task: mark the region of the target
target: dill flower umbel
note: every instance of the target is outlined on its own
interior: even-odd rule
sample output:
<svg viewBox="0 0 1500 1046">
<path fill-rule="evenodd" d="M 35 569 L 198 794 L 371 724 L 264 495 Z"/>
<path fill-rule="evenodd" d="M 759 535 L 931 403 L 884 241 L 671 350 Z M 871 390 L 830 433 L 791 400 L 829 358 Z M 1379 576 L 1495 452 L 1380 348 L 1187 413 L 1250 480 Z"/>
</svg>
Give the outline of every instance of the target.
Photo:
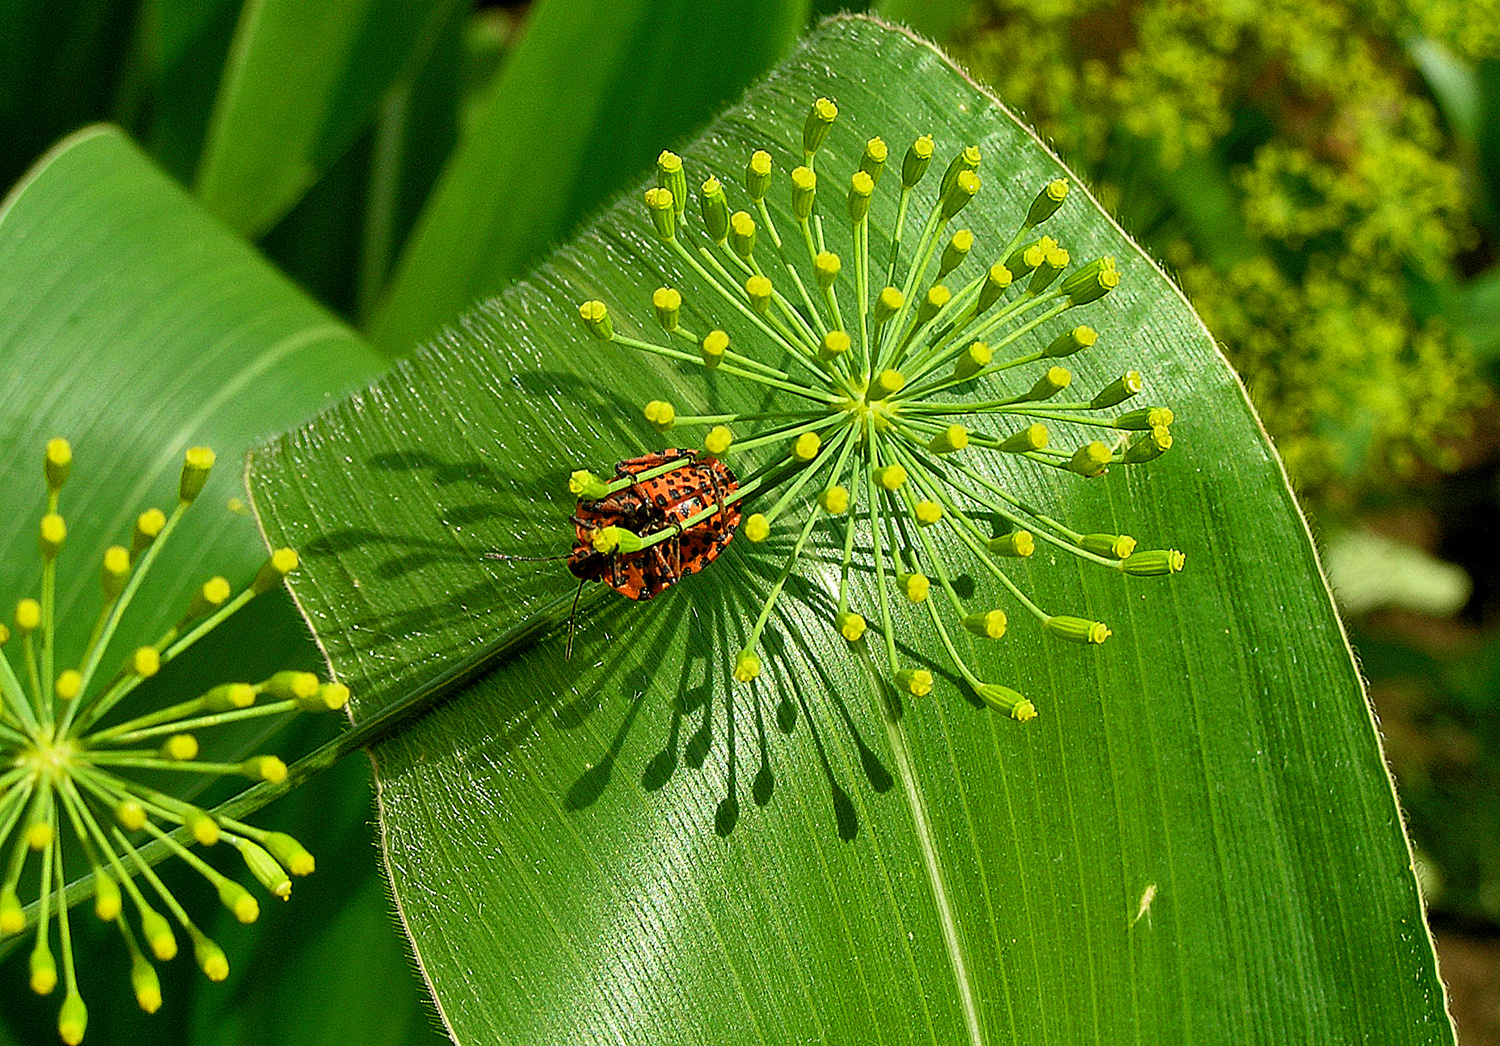
<svg viewBox="0 0 1500 1046">
<path fill-rule="evenodd" d="M 168 961 L 178 953 L 178 933 L 186 934 L 198 965 L 211 980 L 223 980 L 229 971 L 224 951 L 199 929 L 142 853 L 150 843 L 189 864 L 211 884 L 223 905 L 245 924 L 258 918 L 259 903 L 249 890 L 211 865 L 192 848 L 224 844 L 238 853 L 251 875 L 272 897 L 288 898 L 291 880 L 314 870 L 314 858 L 293 838 L 212 813 L 137 779 L 136 770 L 276 783 L 286 779 L 287 766 L 272 754 L 226 763 L 199 759 L 199 732 L 248 718 L 341 708 L 348 689 L 305 672 L 279 672 L 258 683 L 234 682 L 128 718 L 110 716 L 137 687 L 256 596 L 279 586 L 298 561 L 292 549 L 275 550 L 248 586 L 237 593 L 222 576 L 204 582 L 180 620 L 154 643 L 120 654 L 110 643 L 149 570 L 180 520 L 202 491 L 214 461 L 213 451 L 197 446 L 186 451 L 174 510 L 149 509 L 137 518 L 130 544 L 106 549 L 101 566 L 102 603 L 79 665 L 58 665 L 57 578 L 67 530 L 60 497 L 73 463 L 68 441 L 54 438 L 45 450 L 46 510 L 38 526 L 42 567 L 39 596 L 18 601 L 12 627 L 0 625 L 0 936 L 30 936 L 30 987 L 48 995 L 59 985 L 58 946 L 64 995 L 57 1026 L 65 1043 L 82 1041 L 88 1013 L 79 990 L 66 890 L 70 878 L 92 876 L 95 916 L 118 927 L 130 957 L 132 986 L 141 1008 L 154 1013 L 163 1001 L 153 961 Z"/>
<path fill-rule="evenodd" d="M 661 249 L 690 274 L 690 286 L 661 286 L 651 297 L 654 325 L 618 323 L 605 302 L 590 299 L 578 307 L 583 328 L 598 341 L 667 358 L 763 388 L 767 405 L 752 412 L 685 414 L 664 398 L 645 404 L 645 417 L 661 433 L 700 432 L 700 450 L 623 461 L 613 480 L 575 471 L 570 489 L 581 497 L 574 573 L 605 581 L 633 598 L 648 598 L 716 554 L 728 537 L 697 541 L 756 500 L 763 508 L 744 515 L 739 534 L 756 544 L 783 527 L 796 538 L 731 670 L 742 683 L 760 675 L 759 641 L 770 615 L 820 523 L 830 522 L 842 562 L 832 625 L 850 644 L 862 641 L 873 613 L 890 680 L 906 694 L 925 696 L 933 686 L 932 671 L 898 656 L 895 621 L 902 604 L 930 622 L 956 671 L 988 705 L 1025 721 L 1036 714 L 1028 698 L 980 674 L 970 644 L 999 640 L 1009 627 L 1005 608 L 970 604 L 954 583 L 954 551 L 974 560 L 1058 640 L 1097 645 L 1111 634 L 1104 623 L 1039 607 L 1011 578 L 1004 563 L 1029 556 L 1042 541 L 1102 568 L 1137 577 L 1175 574 L 1184 557 L 1173 549 L 1138 551 L 1132 536 L 1076 530 L 1012 493 L 975 459 L 996 454 L 1085 480 L 1155 459 L 1171 446 L 1172 411 L 1164 406 L 1127 407 L 1144 386 L 1134 369 L 1082 396 L 1068 394 L 1074 377 L 1063 361 L 1095 347 L 1100 334 L 1072 317 L 1114 290 L 1121 276 L 1110 256 L 1075 265 L 1064 243 L 1037 230 L 1063 207 L 1069 186 L 1060 178 L 1043 185 L 1000 248 L 985 250 L 958 220 L 981 192 L 979 149 L 960 148 L 940 173 L 929 171 L 939 147 L 928 134 L 916 138 L 888 173 L 889 146 L 871 137 L 854 171 L 818 171 L 817 153 L 838 114 L 834 102 L 820 97 L 806 117 L 799 165 L 784 174 L 792 221 L 784 234 L 767 204 L 776 176 L 772 154 L 758 149 L 747 160 L 740 207 L 729 202 L 735 186 L 710 175 L 691 201 L 681 158 L 664 151 L 644 203 Z M 683 315 L 690 305 L 699 316 L 736 315 L 757 333 L 738 345 L 710 319 L 700 328 Z M 700 457 L 732 465 L 709 492 L 678 471 Z M 851 575 L 866 554 L 876 583 L 876 606 L 856 607 Z M 895 195 L 895 224 L 878 230 L 871 205 L 882 184 Z M 673 510 L 647 531 L 598 520 L 650 520 L 650 501 Z M 1022 340 L 1038 329 L 1051 336 L 1041 348 Z M 676 476 L 676 491 L 647 485 Z M 656 555 L 642 587 L 639 564 Z M 1053 428 L 1070 436 L 1059 450 Z"/>
</svg>

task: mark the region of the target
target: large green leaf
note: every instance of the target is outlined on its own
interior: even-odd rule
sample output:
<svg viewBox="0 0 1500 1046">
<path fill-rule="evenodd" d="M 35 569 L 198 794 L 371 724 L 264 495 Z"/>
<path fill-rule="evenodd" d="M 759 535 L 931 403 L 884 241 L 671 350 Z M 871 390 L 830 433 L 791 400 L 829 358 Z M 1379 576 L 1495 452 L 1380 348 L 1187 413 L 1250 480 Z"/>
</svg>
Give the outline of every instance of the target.
<svg viewBox="0 0 1500 1046">
<path fill-rule="evenodd" d="M 646 168 L 661 148 L 701 125 L 784 53 L 807 18 L 808 0 L 541 0 L 530 15 L 525 32 L 480 106 L 480 111 L 437 186 L 395 272 L 389 292 L 371 320 L 371 339 L 391 353 L 402 354 L 462 313 L 474 301 L 517 277 L 545 250 L 635 173 Z"/>
<path fill-rule="evenodd" d="M 266 556 L 252 519 L 226 510 L 229 498 L 243 495 L 240 463 L 247 445 L 300 420 L 378 372 L 381 360 L 359 337 L 310 300 L 206 212 L 115 129 L 94 127 L 72 136 L 41 159 L 0 209 L 0 447 L 0 492 L 0 606 L 38 593 L 37 524 L 46 504 L 41 461 L 46 439 L 63 435 L 72 441 L 76 461 L 60 503 L 70 531 L 58 565 L 59 668 L 76 665 L 99 607 L 99 564 L 105 546 L 126 541 L 136 514 L 153 505 L 171 508 L 184 448 L 207 443 L 220 454 L 215 473 L 144 584 L 105 664 L 111 668 L 134 645 L 153 641 L 181 615 L 193 589 L 216 572 L 243 586 Z M 288 598 L 263 597 L 137 692 L 142 702 L 180 700 L 226 678 L 261 678 L 283 667 L 320 668 L 320 660 Z M 118 935 L 80 910 L 75 921 L 83 994 L 93 1008 L 96 1041 L 139 1041 L 149 1026 L 134 1004 Z M 25 989 L 26 950 L 0 967 L 3 1020 L 22 1042 L 48 1041 L 56 1034 L 57 998 L 34 1000 Z M 283 952 L 270 918 L 259 927 L 234 927 L 221 938 L 239 956 Z M 206 982 L 181 962 L 166 970 L 169 1013 Z M 399 945 L 388 934 L 381 954 L 362 933 L 359 948 L 399 964 Z M 176 890 L 199 888 L 180 866 L 165 873 Z M 336 837 L 310 843 L 333 866 Z M 357 807 L 366 800 L 358 779 L 342 794 Z M 356 838 L 347 842 L 357 859 L 368 862 L 368 846 Z M 307 796 L 326 803 L 333 793 L 320 785 Z M 301 897 L 287 910 L 307 914 Z M 234 872 L 220 853 L 208 859 Z M 327 997 L 313 984 L 307 999 Z"/>
<path fill-rule="evenodd" d="M 1099 388 L 1129 365 L 1179 411 L 1178 444 L 1165 458 L 1090 481 L 1009 458 L 982 466 L 1015 491 L 1086 530 L 1125 532 L 1187 552 L 1188 571 L 1171 581 L 1122 577 L 1043 549 L 1015 577 L 1039 603 L 1107 620 L 1118 634 L 1099 650 L 1051 641 L 1022 613 L 1006 640 L 974 656 L 981 673 L 1035 697 L 1041 718 L 1024 726 L 986 710 L 952 677 L 924 698 L 898 700 L 877 682 L 878 645 L 848 646 L 831 628 L 838 555 L 821 540 L 772 616 L 754 685 L 732 683 L 729 670 L 790 542 L 736 543 L 704 571 L 641 605 L 594 585 L 568 662 L 561 627 L 574 586 L 561 564 L 486 560 L 486 551 L 545 557 L 572 545 L 566 474 L 694 437 L 657 435 L 641 420 L 641 403 L 667 394 L 685 414 L 755 404 L 722 377 L 591 341 L 576 326 L 578 300 L 607 298 L 625 331 L 650 329 L 649 293 L 663 282 L 683 288 L 694 327 L 722 323 L 737 346 L 757 340 L 653 239 L 634 192 L 544 265 L 377 385 L 251 458 L 251 488 L 267 532 L 309 553 L 295 593 L 337 669 L 357 687 L 357 721 L 400 705 L 414 685 L 491 647 L 493 671 L 375 750 L 385 851 L 397 902 L 444 1018 L 459 1043 L 1108 1042 L 1452 1043 L 1402 828 L 1357 674 L 1288 484 L 1234 376 L 1172 283 L 1079 191 L 1047 226 L 1080 258 L 1115 255 L 1126 282 L 1087 316 L 1103 339 L 1076 362 L 1078 388 Z M 820 156 L 830 237 L 841 250 L 844 179 L 876 132 L 899 153 L 918 133 L 934 132 L 944 159 L 965 142 L 983 150 L 985 189 L 963 217 L 990 262 L 1038 187 L 1064 170 L 1030 133 L 928 45 L 866 19 L 831 22 L 685 152 L 691 185 L 713 170 L 734 188 L 751 148 L 771 148 L 784 180 L 812 97 L 836 97 L 842 112 Z M 897 618 L 903 659 L 947 663 L 917 610 Z M 1003 595 L 955 550 L 977 606 Z M 872 212 L 889 229 L 895 207 L 889 170 Z M 855 607 L 876 605 L 868 570 L 856 578 Z M 1043 326 L 1020 344 L 1041 347 L 1058 332 Z M 782 179 L 772 211 L 790 228 Z"/>
</svg>

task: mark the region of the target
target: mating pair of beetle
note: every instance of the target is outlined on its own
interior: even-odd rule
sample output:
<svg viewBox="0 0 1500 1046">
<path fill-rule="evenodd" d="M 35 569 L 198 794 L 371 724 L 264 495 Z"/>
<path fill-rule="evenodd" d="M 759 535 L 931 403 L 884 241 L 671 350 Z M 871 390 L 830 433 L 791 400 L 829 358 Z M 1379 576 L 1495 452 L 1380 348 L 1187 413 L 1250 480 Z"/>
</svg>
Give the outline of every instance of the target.
<svg viewBox="0 0 1500 1046">
<path fill-rule="evenodd" d="M 695 449 L 671 448 L 618 462 L 615 470 L 616 489 L 599 498 L 581 497 L 573 518 L 578 542 L 566 558 L 570 572 L 581 580 L 573 611 L 586 581 L 600 581 L 633 600 L 652 599 L 687 575 L 701 571 L 728 546 L 741 519 L 739 507 L 725 499 L 739 487 L 733 471 L 718 458 L 701 458 Z M 637 551 L 597 549 L 596 536 L 607 527 L 618 527 L 644 539 L 670 529 L 670 536 Z M 571 656 L 573 628 L 571 615 L 566 656 Z M 490 558 L 511 559 L 520 558 L 492 552 Z"/>
</svg>

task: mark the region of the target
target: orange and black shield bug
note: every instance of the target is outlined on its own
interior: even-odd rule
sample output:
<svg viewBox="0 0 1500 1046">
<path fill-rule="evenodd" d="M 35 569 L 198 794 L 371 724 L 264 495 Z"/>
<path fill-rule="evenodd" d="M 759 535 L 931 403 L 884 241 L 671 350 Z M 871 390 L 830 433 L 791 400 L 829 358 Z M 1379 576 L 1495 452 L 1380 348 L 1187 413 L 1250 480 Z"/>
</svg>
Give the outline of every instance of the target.
<svg viewBox="0 0 1500 1046">
<path fill-rule="evenodd" d="M 723 502 L 739 485 L 734 473 L 721 460 L 700 458 L 695 450 L 673 448 L 618 462 L 614 481 L 633 480 L 629 485 L 598 499 L 580 498 L 573 518 L 578 542 L 567 560 L 570 571 L 582 581 L 600 581 L 633 600 L 652 599 L 687 575 L 703 569 L 730 543 L 741 516 L 737 504 Z M 644 538 L 675 528 L 673 536 L 635 552 L 598 552 L 594 546 L 594 534 L 608 525 L 620 527 Z M 718 511 L 694 523 L 690 520 L 719 505 Z M 644 473 L 659 473 L 638 480 Z M 660 471 L 676 461 L 678 466 Z"/>
</svg>

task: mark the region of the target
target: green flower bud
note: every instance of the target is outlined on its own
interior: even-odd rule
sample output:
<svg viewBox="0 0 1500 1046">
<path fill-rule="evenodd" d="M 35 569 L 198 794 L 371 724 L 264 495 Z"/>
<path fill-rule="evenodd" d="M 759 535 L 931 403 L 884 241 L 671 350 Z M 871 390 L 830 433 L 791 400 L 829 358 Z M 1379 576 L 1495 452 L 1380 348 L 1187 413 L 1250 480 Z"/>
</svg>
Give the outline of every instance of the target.
<svg viewBox="0 0 1500 1046">
<path fill-rule="evenodd" d="M 1139 372 L 1131 370 L 1127 372 L 1096 394 L 1090 402 L 1090 409 L 1103 409 L 1114 406 L 1138 394 L 1143 388 L 1143 380 Z"/>
<path fill-rule="evenodd" d="M 932 135 L 924 135 L 917 138 L 909 148 L 903 161 L 902 172 L 903 186 L 908 189 L 913 188 L 923 177 L 930 163 L 934 147 Z"/>
<path fill-rule="evenodd" d="M 990 639 L 1000 639 L 1005 635 L 1008 624 L 1007 616 L 1002 610 L 996 609 L 987 612 L 969 615 L 963 618 L 963 625 L 970 632 L 978 637 Z"/>
<path fill-rule="evenodd" d="M 1115 417 L 1112 422 L 1115 427 L 1127 430 L 1143 431 L 1171 426 L 1176 417 L 1169 407 L 1144 407 Z"/>
<path fill-rule="evenodd" d="M 239 850 L 248 870 L 269 894 L 282 900 L 288 900 L 293 886 L 286 871 L 267 850 L 251 840 L 237 837 L 235 847 Z"/>
<path fill-rule="evenodd" d="M 112 546 L 104 552 L 101 574 L 101 583 L 104 603 L 110 604 L 121 595 L 128 579 L 131 567 L 129 550 L 121 546 Z"/>
<path fill-rule="evenodd" d="M 68 992 L 60 1009 L 58 1021 L 58 1029 L 61 1040 L 68 1046 L 78 1046 L 83 1040 L 88 1021 L 88 1013 L 86 1005 L 75 988 Z"/>
<path fill-rule="evenodd" d="M 175 957 L 178 951 L 177 941 L 167 920 L 160 913 L 148 908 L 140 912 L 141 933 L 154 957 L 160 961 L 169 961 Z"/>
<path fill-rule="evenodd" d="M 1185 562 L 1185 555 L 1176 549 L 1158 549 L 1134 553 L 1123 560 L 1122 567 L 1125 573 L 1134 576 L 1165 576 L 1181 571 Z"/>
<path fill-rule="evenodd" d="M 58 981 L 56 963 L 45 940 L 39 940 L 30 957 L 30 985 L 34 993 L 41 995 L 49 995 L 54 989 Z"/>
<path fill-rule="evenodd" d="M 1058 246 L 1057 242 L 1050 237 L 1044 236 L 1035 241 L 1019 246 L 1005 259 L 1004 264 L 1013 274 L 1014 278 L 1019 279 L 1027 276 L 1046 260 L 1046 252 Z"/>
<path fill-rule="evenodd" d="M 165 515 L 161 510 L 152 508 L 142 513 L 137 517 L 133 531 L 131 554 L 132 560 L 151 545 L 164 529 L 166 521 Z"/>
<path fill-rule="evenodd" d="M 1071 616 L 1051 616 L 1044 621 L 1044 627 L 1053 635 L 1071 642 L 1082 644 L 1102 644 L 1111 634 L 1110 630 L 1102 623 Z"/>
<path fill-rule="evenodd" d="M 658 323 L 667 332 L 675 331 L 679 325 L 682 300 L 680 292 L 670 287 L 662 287 L 653 292 L 652 301 Z"/>
<path fill-rule="evenodd" d="M 258 782 L 262 781 L 272 784 L 278 784 L 285 780 L 287 773 L 286 763 L 274 755 L 260 755 L 248 758 L 239 765 L 241 775 Z"/>
<path fill-rule="evenodd" d="M 799 435 L 794 441 L 791 454 L 794 460 L 801 462 L 810 462 L 816 457 L 822 447 L 822 438 L 815 432 L 806 432 Z"/>
<path fill-rule="evenodd" d="M 744 287 L 750 305 L 757 313 L 765 313 L 769 308 L 773 292 L 773 286 L 767 277 L 758 274 L 747 277 Z"/>
<path fill-rule="evenodd" d="M 665 189 L 672 194 L 675 213 L 679 218 L 684 212 L 687 200 L 687 187 L 686 176 L 681 158 L 676 154 L 665 149 L 657 158 L 657 183 L 659 188 Z"/>
<path fill-rule="evenodd" d="M 670 190 L 658 187 L 647 190 L 644 198 L 655 230 L 659 238 L 665 242 L 673 241 L 676 237 L 676 210 L 675 197 Z"/>
<path fill-rule="evenodd" d="M 975 341 L 955 359 L 954 370 L 954 378 L 966 381 L 991 364 L 993 356 L 991 348 L 985 342 Z"/>
<path fill-rule="evenodd" d="M 52 438 L 46 445 L 44 456 L 44 469 L 49 494 L 56 495 L 66 482 L 69 476 L 73 459 L 70 443 L 64 438 Z"/>
<path fill-rule="evenodd" d="M 41 520 L 39 526 L 39 548 L 44 561 L 49 562 L 56 559 L 66 538 L 67 528 L 63 517 L 56 513 L 47 513 Z"/>
<path fill-rule="evenodd" d="M 810 218 L 814 204 L 816 188 L 816 174 L 810 167 L 800 166 L 791 171 L 791 206 L 794 216 L 799 221 L 806 221 Z"/>
<path fill-rule="evenodd" d="M 1049 182 L 1038 194 L 1029 207 L 1024 226 L 1029 229 L 1051 217 L 1060 207 L 1067 195 L 1069 187 L 1066 180 L 1060 178 Z"/>
<path fill-rule="evenodd" d="M 112 922 L 119 916 L 122 908 L 122 897 L 120 888 L 112 876 L 102 868 L 95 868 L 95 914 L 102 922 Z"/>
<path fill-rule="evenodd" d="M 607 342 L 613 339 L 614 331 L 607 307 L 602 301 L 590 300 L 580 304 L 578 311 L 580 319 L 586 331 L 596 339 Z"/>
<path fill-rule="evenodd" d="M 869 388 L 868 397 L 871 401 L 884 399 L 900 391 L 905 387 L 906 379 L 900 371 L 893 368 L 887 368 L 877 375 Z"/>
<path fill-rule="evenodd" d="M 898 589 L 909 602 L 916 603 L 922 603 L 928 599 L 930 592 L 930 580 L 926 575 L 919 572 L 897 574 L 896 582 Z"/>
<path fill-rule="evenodd" d="M 1049 432 L 1045 425 L 1038 422 L 1027 426 L 1003 440 L 999 445 L 1000 450 L 1011 453 L 1023 453 L 1045 449 L 1049 443 Z"/>
<path fill-rule="evenodd" d="M 1041 401 L 1051 398 L 1070 385 L 1072 378 L 1071 372 L 1062 366 L 1052 366 L 1046 371 L 1022 398 L 1027 401 Z"/>
<path fill-rule="evenodd" d="M 640 551 L 643 546 L 641 536 L 625 528 L 617 526 L 606 526 L 595 531 L 592 540 L 594 550 L 602 554 L 618 553 L 622 555 Z"/>
<path fill-rule="evenodd" d="M 757 203 L 764 199 L 769 189 L 773 166 L 770 154 L 762 150 L 756 150 L 751 156 L 748 162 L 745 182 L 747 191 L 753 201 Z"/>
<path fill-rule="evenodd" d="M 254 704 L 256 693 L 255 688 L 245 683 L 225 683 L 212 688 L 204 694 L 202 699 L 206 711 L 216 713 L 247 708 Z"/>
<path fill-rule="evenodd" d="M 1043 351 L 1044 355 L 1051 358 L 1065 358 L 1096 344 L 1098 337 L 1097 332 L 1088 326 L 1080 325 L 1058 336 Z"/>
<path fill-rule="evenodd" d="M 730 218 L 730 246 L 740 258 L 749 259 L 753 252 L 756 244 L 757 227 L 753 218 L 746 211 L 737 211 Z"/>
<path fill-rule="evenodd" d="M 1158 457 L 1172 446 L 1173 438 L 1166 427 L 1156 427 L 1150 434 L 1135 441 L 1125 450 L 1121 458 L 1123 463 L 1134 464 L 1150 461 Z"/>
<path fill-rule="evenodd" d="M 153 966 L 142 955 L 132 958 L 131 979 L 132 988 L 139 1006 L 144 1013 L 153 1014 L 159 1010 L 163 1001 L 159 978 Z"/>
<path fill-rule="evenodd" d="M 315 698 L 320 684 L 318 677 L 310 672 L 291 670 L 284 670 L 274 674 L 262 685 L 262 689 L 274 700 L 292 700 L 300 704 Z"/>
<path fill-rule="evenodd" d="M 228 878 L 220 880 L 217 891 L 221 903 L 242 924 L 254 923 L 259 917 L 259 905 L 253 896 L 243 887 Z"/>
<path fill-rule="evenodd" d="M 734 437 L 732 432 L 726 425 L 716 425 L 705 436 L 704 447 L 706 452 L 711 455 L 718 456 L 722 455 L 731 447 Z"/>
<path fill-rule="evenodd" d="M 849 642 L 857 642 L 864 634 L 867 628 L 867 623 L 864 617 L 857 613 L 846 611 L 837 615 L 836 620 L 836 626 L 841 635 Z"/>
<path fill-rule="evenodd" d="M 229 968 L 227 958 L 222 949 L 213 941 L 201 933 L 194 933 L 194 950 L 196 962 L 209 980 L 218 983 L 227 979 Z"/>
<path fill-rule="evenodd" d="M 644 409 L 644 415 L 647 421 L 659 432 L 667 432 L 675 425 L 675 409 L 670 402 L 662 400 L 652 400 L 647 403 Z"/>
<path fill-rule="evenodd" d="M 280 586 L 286 577 L 300 566 L 300 558 L 295 550 L 283 547 L 275 550 L 262 565 L 251 585 L 252 594 L 260 595 Z"/>
<path fill-rule="evenodd" d="M 768 518 L 763 513 L 753 513 L 745 519 L 742 531 L 746 539 L 754 543 L 763 542 L 770 534 L 770 524 Z"/>
<path fill-rule="evenodd" d="M 138 676 L 142 678 L 149 678 L 155 675 L 160 669 L 161 664 L 160 653 L 153 647 L 139 647 L 126 658 L 123 669 L 125 674 Z"/>
<path fill-rule="evenodd" d="M 980 152 L 977 146 L 970 145 L 959 152 L 949 164 L 940 183 L 939 197 L 947 194 L 955 183 L 959 175 L 965 171 L 976 172 L 980 164 L 981 158 Z"/>
<path fill-rule="evenodd" d="M 851 339 L 846 332 L 835 330 L 824 335 L 820 342 L 818 353 L 820 359 L 826 361 L 836 359 L 848 351 L 851 346 Z"/>
<path fill-rule="evenodd" d="M 720 244 L 724 243 L 728 237 L 729 223 L 729 214 L 726 196 L 722 185 L 717 178 L 711 177 L 703 183 L 700 192 L 700 205 L 703 222 L 706 230 L 713 241 Z"/>
<path fill-rule="evenodd" d="M 320 685 L 316 694 L 312 698 L 298 703 L 301 710 L 314 713 L 338 711 L 347 705 L 350 695 L 349 689 L 345 684 L 335 681 L 324 681 Z"/>
<path fill-rule="evenodd" d="M 729 345 L 729 338 L 726 332 L 720 329 L 713 329 L 705 335 L 700 344 L 700 351 L 704 364 L 710 368 L 717 367 L 723 360 Z"/>
<path fill-rule="evenodd" d="M 951 424 L 945 428 L 932 438 L 926 446 L 929 451 L 936 454 L 945 454 L 965 449 L 969 443 L 969 433 L 966 427 L 960 424 Z"/>
<path fill-rule="evenodd" d="M 761 662 L 754 652 L 746 648 L 737 653 L 733 670 L 733 676 L 737 681 L 747 683 L 757 678 L 761 673 Z"/>
<path fill-rule="evenodd" d="M 276 859 L 293 876 L 304 877 L 312 873 L 315 869 L 314 857 L 295 839 L 289 835 L 279 832 L 270 832 L 261 841 Z"/>
<path fill-rule="evenodd" d="M 805 120 L 803 132 L 803 146 L 804 156 L 810 159 L 822 145 L 838 113 L 837 106 L 828 98 L 818 98 L 813 104 Z"/>
<path fill-rule="evenodd" d="M 872 185 L 877 184 L 879 180 L 888 156 L 888 148 L 885 142 L 880 137 L 873 137 L 867 141 L 859 166 L 859 172 L 865 174 L 870 178 Z"/>
<path fill-rule="evenodd" d="M 214 577 L 198 588 L 184 618 L 192 620 L 207 616 L 222 607 L 232 593 L 229 583 L 224 577 Z"/>
<path fill-rule="evenodd" d="M 1033 704 L 1016 691 L 998 684 L 984 683 L 974 689 L 986 704 L 998 711 L 1004 712 L 1019 722 L 1026 722 L 1035 718 L 1037 713 Z"/>
<path fill-rule="evenodd" d="M 865 220 L 868 214 L 875 183 L 871 175 L 863 171 L 857 171 L 851 178 L 851 185 L 848 197 L 848 211 L 851 223 L 856 225 Z"/>
<path fill-rule="evenodd" d="M 1136 541 L 1133 537 L 1124 535 L 1102 534 L 1081 535 L 1078 543 L 1081 548 L 1096 555 L 1119 560 L 1127 559 L 1135 551 Z"/>
<path fill-rule="evenodd" d="M 941 279 L 960 265 L 968 256 L 973 247 L 974 237 L 970 230 L 962 229 L 954 232 L 941 255 L 937 279 Z"/>
<path fill-rule="evenodd" d="M 596 500 L 606 497 L 609 493 L 609 487 L 605 480 L 587 470 L 576 470 L 571 473 L 569 483 L 569 489 L 571 493 L 583 499 Z"/>
<path fill-rule="evenodd" d="M 1017 530 L 991 538 L 986 545 L 988 551 L 992 554 L 1010 558 L 1029 558 L 1035 551 L 1034 537 L 1027 530 Z"/>
<path fill-rule="evenodd" d="M 848 511 L 850 500 L 849 490 L 841 485 L 835 485 L 827 488 L 818 495 L 818 504 L 825 511 L 833 515 L 842 515 Z"/>
<path fill-rule="evenodd" d="M 7 884 L 0 888 L 0 937 L 13 936 L 22 932 L 26 925 L 26 919 L 16 891 L 12 885 Z"/>
<path fill-rule="evenodd" d="M 896 674 L 896 684 L 900 690 L 916 697 L 924 697 L 931 693 L 933 682 L 932 673 L 925 669 L 901 669 Z"/>
<path fill-rule="evenodd" d="M 841 271 L 841 260 L 837 254 L 827 251 L 822 251 L 816 257 L 814 263 L 815 280 L 819 286 L 824 289 L 830 288 Z"/>
<path fill-rule="evenodd" d="M 1037 266 L 1028 285 L 1028 292 L 1034 294 L 1040 293 L 1053 283 L 1070 262 L 1070 253 L 1060 247 L 1055 247 L 1044 252 L 1041 264 Z"/>
<path fill-rule="evenodd" d="M 1098 300 L 1118 285 L 1119 275 L 1114 266 L 1114 258 L 1104 257 L 1094 261 L 1076 271 L 1063 281 L 1061 290 L 1072 306 L 1081 306 Z"/>
<path fill-rule="evenodd" d="M 1111 450 L 1101 441 L 1093 441 L 1077 449 L 1067 465 L 1068 470 L 1089 478 L 1095 478 L 1103 474 L 1107 466 L 1112 460 Z"/>
<path fill-rule="evenodd" d="M 977 312 L 982 313 L 992 306 L 1013 281 L 1013 274 L 1004 264 L 997 262 L 990 267 L 976 303 Z"/>
<path fill-rule="evenodd" d="M 181 502 L 190 503 L 195 500 L 205 485 L 216 458 L 215 453 L 208 447 L 189 447 L 185 453 L 179 488 L 179 497 Z"/>
<path fill-rule="evenodd" d="M 963 170 L 958 173 L 951 187 L 942 196 L 940 202 L 940 210 L 943 221 L 949 220 L 970 203 L 981 186 L 979 177 L 971 171 Z"/>
<path fill-rule="evenodd" d="M 17 633 L 23 637 L 33 632 L 39 627 L 41 619 L 41 609 L 40 604 L 37 600 L 30 598 L 23 598 L 17 602 L 14 621 L 16 626 Z"/>
<path fill-rule="evenodd" d="M 947 287 L 941 284 L 934 284 L 928 291 L 918 309 L 918 325 L 929 323 L 948 303 L 952 296 Z"/>
</svg>

